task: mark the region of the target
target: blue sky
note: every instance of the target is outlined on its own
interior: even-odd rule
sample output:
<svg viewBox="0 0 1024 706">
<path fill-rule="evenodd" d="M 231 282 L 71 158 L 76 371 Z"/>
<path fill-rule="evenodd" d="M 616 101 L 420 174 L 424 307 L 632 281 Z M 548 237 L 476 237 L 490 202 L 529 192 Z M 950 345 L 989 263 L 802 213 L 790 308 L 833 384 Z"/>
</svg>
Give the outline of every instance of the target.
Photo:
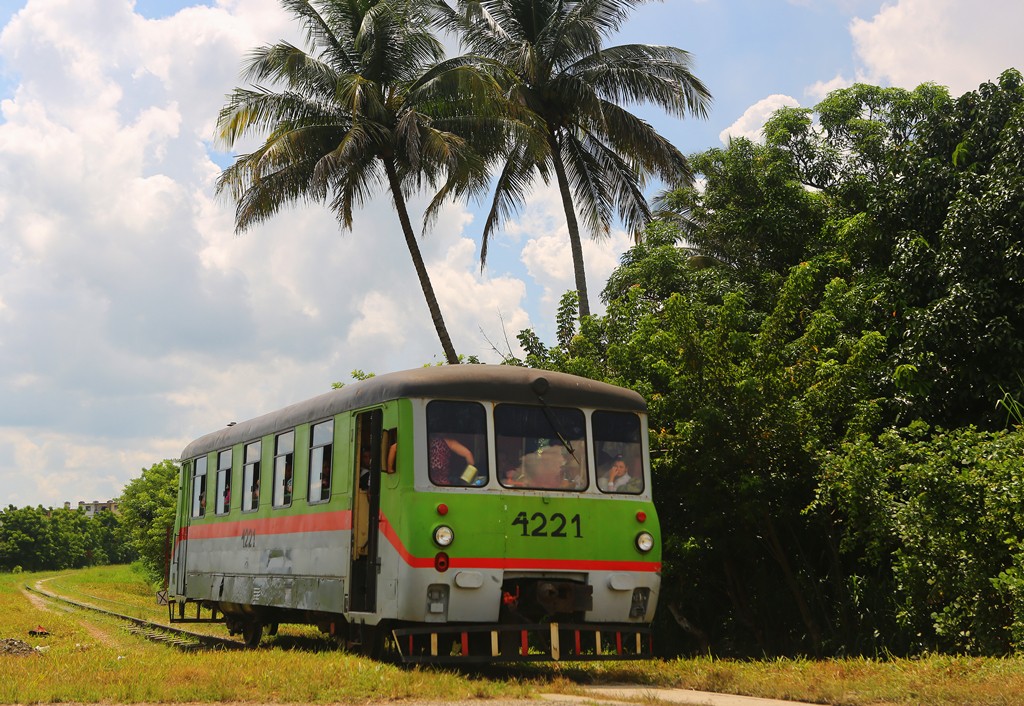
<svg viewBox="0 0 1024 706">
<path fill-rule="evenodd" d="M 324 391 L 356 369 L 383 373 L 442 359 L 388 199 L 367 203 L 350 234 L 342 234 L 322 208 L 293 209 L 239 237 L 232 230 L 232 205 L 213 193 L 223 155 L 212 151 L 213 121 L 226 93 L 236 85 L 244 51 L 296 32 L 276 0 L 225 0 L 205 3 L 162 0 L 0 0 L 0 400 L 0 506 L 114 498 L 143 467 L 177 455 L 190 439 L 231 421 L 244 419 Z M 687 154 L 723 145 L 731 134 L 757 138 L 763 121 L 780 105 L 813 105 L 829 91 L 859 81 L 910 88 L 929 80 L 962 94 L 1010 66 L 1023 67 L 1024 2 L 1006 0 L 669 0 L 639 7 L 614 41 L 670 44 L 690 51 L 715 100 L 708 121 L 676 120 L 642 106 L 635 109 Z M 420 243 L 457 350 L 496 361 L 494 350 L 529 325 L 550 341 L 558 298 L 573 282 L 559 200 L 551 189 L 538 186 L 522 213 L 492 243 L 486 272 L 477 266 L 480 213 L 477 204 L 452 205 Z M 585 243 L 592 304 L 630 241 L 617 231 L 607 241 Z"/>
</svg>

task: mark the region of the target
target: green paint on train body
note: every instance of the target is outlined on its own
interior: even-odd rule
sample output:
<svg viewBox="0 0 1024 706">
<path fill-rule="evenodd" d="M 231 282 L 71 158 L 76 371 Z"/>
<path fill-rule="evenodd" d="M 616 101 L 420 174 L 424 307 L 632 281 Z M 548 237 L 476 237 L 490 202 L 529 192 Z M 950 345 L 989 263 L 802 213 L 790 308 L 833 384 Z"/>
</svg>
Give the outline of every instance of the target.
<svg viewBox="0 0 1024 706">
<path fill-rule="evenodd" d="M 542 491 L 459 489 L 448 492 L 410 490 L 384 497 L 382 509 L 404 547 L 414 559 L 432 558 L 442 550 L 448 555 L 453 569 L 462 567 L 546 571 L 585 571 L 589 569 L 658 572 L 661 561 L 660 530 L 655 508 L 649 500 L 578 493 L 546 493 Z M 448 547 L 438 546 L 434 540 L 434 530 L 443 525 L 453 529 L 454 539 Z M 656 540 L 652 551 L 643 554 L 636 546 L 636 536 L 643 531 L 649 532 Z"/>
</svg>

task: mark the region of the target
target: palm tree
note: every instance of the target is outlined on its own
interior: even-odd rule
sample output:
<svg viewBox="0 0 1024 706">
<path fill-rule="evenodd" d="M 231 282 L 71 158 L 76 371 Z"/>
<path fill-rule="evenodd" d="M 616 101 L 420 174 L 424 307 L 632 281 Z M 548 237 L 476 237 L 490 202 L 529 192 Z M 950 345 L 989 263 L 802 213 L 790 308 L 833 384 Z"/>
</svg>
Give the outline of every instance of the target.
<svg viewBox="0 0 1024 706">
<path fill-rule="evenodd" d="M 536 170 L 547 184 L 553 173 L 563 202 L 571 247 L 581 316 L 590 315 L 577 211 L 594 238 L 607 235 L 616 213 L 636 238 L 651 214 L 641 188 L 649 174 L 677 186 L 693 179 L 685 157 L 650 125 L 623 108 L 620 103 L 652 103 L 681 118 L 688 114 L 706 117 L 711 98 L 706 86 L 692 74 L 690 53 L 673 47 L 634 44 L 602 48 L 603 40 L 621 26 L 631 9 L 647 0 L 456 0 L 454 9 L 444 0 L 431 0 L 444 28 L 458 33 L 472 52 L 501 64 L 517 79 L 508 96 L 532 118 L 535 131 L 518 131 L 496 183 L 494 198 L 482 233 L 481 268 L 485 265 L 489 236 L 522 203 Z"/>
<path fill-rule="evenodd" d="M 397 0 L 281 0 L 305 29 L 305 50 L 284 41 L 252 50 L 242 76 L 253 87 L 234 89 L 218 116 L 218 136 L 229 146 L 245 135 L 266 133 L 265 141 L 253 153 L 242 155 L 219 176 L 218 193 L 227 189 L 237 202 L 235 223 L 238 233 L 272 217 L 286 204 L 299 201 L 327 203 L 344 230 L 351 230 L 353 209 L 369 198 L 376 187 L 387 186 L 448 364 L 458 362 L 415 237 L 406 202 L 408 195 L 424 186 L 442 185 L 426 213 L 429 220 L 444 199 L 487 188 L 486 155 L 471 148 L 496 138 L 487 112 L 497 107 L 498 84 L 466 58 L 444 59 L 444 48 L 430 32 L 417 3 Z"/>
</svg>

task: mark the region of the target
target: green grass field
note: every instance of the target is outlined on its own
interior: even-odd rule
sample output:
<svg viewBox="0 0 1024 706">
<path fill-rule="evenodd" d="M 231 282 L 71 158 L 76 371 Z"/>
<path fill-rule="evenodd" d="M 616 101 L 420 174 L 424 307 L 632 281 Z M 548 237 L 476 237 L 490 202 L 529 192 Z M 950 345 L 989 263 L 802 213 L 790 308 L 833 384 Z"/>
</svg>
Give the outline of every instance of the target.
<svg viewBox="0 0 1024 706">
<path fill-rule="evenodd" d="M 449 700 L 528 697 L 542 691 L 584 694 L 585 684 L 618 683 L 685 688 L 835 704 L 1020 704 L 1024 699 L 1024 660 L 937 656 L 912 660 L 779 660 L 744 662 L 704 658 L 612 664 L 560 664 L 516 669 L 497 674 L 491 669 L 486 676 L 436 669 L 409 669 L 379 663 L 335 650 L 313 630 L 285 626 L 259 650 L 184 653 L 131 634 L 118 623 L 97 614 L 34 601 L 22 588 L 44 579 L 43 587 L 100 606 L 109 600 L 121 604 L 118 611 L 152 619 L 165 619 L 167 609 L 156 604 L 152 589 L 128 567 L 105 567 L 58 574 L 0 574 L 0 639 L 14 638 L 44 649 L 33 655 L 0 654 L 0 704 L 132 702 L 363 703 L 369 700 Z M 49 637 L 33 638 L 27 633 L 39 625 L 50 631 Z M 222 627 L 213 627 L 215 634 L 226 634 Z"/>
</svg>

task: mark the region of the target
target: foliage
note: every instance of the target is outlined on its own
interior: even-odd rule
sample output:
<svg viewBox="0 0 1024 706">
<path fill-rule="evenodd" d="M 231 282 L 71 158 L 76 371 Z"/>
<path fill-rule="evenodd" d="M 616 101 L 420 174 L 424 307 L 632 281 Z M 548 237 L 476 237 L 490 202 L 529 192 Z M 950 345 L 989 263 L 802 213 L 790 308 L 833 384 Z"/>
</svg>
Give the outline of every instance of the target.
<svg viewBox="0 0 1024 706">
<path fill-rule="evenodd" d="M 180 466 L 173 460 L 165 460 L 142 470 L 141 475 L 128 483 L 123 491 L 120 504 L 122 522 L 126 529 L 127 542 L 137 554 L 151 581 L 162 582 L 167 570 L 166 566 L 170 537 L 173 532 Z"/>
<path fill-rule="evenodd" d="M 503 146 L 505 130 L 499 107 L 504 104 L 498 84 L 475 61 L 462 57 L 445 60 L 443 46 L 429 30 L 429 18 L 422 3 L 394 0 L 347 2 L 336 0 L 283 0 L 282 4 L 305 30 L 306 50 L 284 41 L 254 49 L 244 72 L 253 87 L 234 89 L 218 117 L 219 136 L 229 146 L 249 135 L 265 136 L 264 143 L 223 171 L 217 185 L 236 199 L 236 227 L 240 231 L 273 217 L 283 206 L 297 202 L 327 203 L 344 229 L 352 227 L 353 213 L 379 186 L 385 185 L 393 201 L 405 241 L 447 361 L 452 365 L 460 362 L 445 325 L 407 212 L 406 197 L 425 186 L 440 188 L 424 219 L 432 219 L 446 198 L 463 196 L 487 188 L 487 156 Z"/>
<path fill-rule="evenodd" d="M 572 301 L 562 302 L 556 344 L 548 347 L 529 330 L 520 335 L 527 365 L 575 372 L 637 389 L 649 402 L 654 487 L 665 538 L 663 603 L 678 626 L 676 646 L 721 654 L 918 652 L 937 649 L 995 655 L 1020 646 L 1024 598 L 1020 528 L 1020 432 L 994 432 L 1006 420 L 1007 400 L 1020 400 L 1024 332 L 1018 263 L 1024 212 L 1024 92 L 1019 72 L 1007 71 L 998 82 L 956 99 L 931 84 L 909 91 L 859 85 L 830 94 L 814 111 L 785 109 L 765 126 L 766 145 L 740 140 L 692 158 L 704 186 L 663 194 L 660 215 L 607 282 L 605 316 L 571 321 Z"/>
<path fill-rule="evenodd" d="M 861 585 L 864 600 L 878 605 L 871 596 L 884 596 L 893 601 L 899 626 L 913 641 L 913 649 L 996 654 L 1024 647 L 1024 502 L 1024 429 L 992 433 L 969 428 L 933 432 L 921 423 L 884 433 L 876 440 L 863 436 L 826 456 L 814 510 L 840 511 L 844 553 L 863 557 L 859 570 L 849 578 Z M 865 574 L 863 570 L 887 565 L 888 571 Z"/>
<path fill-rule="evenodd" d="M 603 41 L 616 32 L 637 4 L 636 0 L 555 1 L 551 0 L 457 0 L 454 11 L 446 1 L 434 0 L 435 7 L 445 27 L 456 32 L 475 54 L 487 57 L 506 69 L 510 99 L 526 129 L 514 131 L 509 148 L 501 154 L 502 168 L 482 234 L 481 264 L 485 264 L 489 237 L 513 211 L 523 204 L 535 173 L 547 181 L 554 176 L 562 200 L 571 247 L 580 314 L 585 317 L 590 311 L 577 211 L 585 229 L 598 238 L 607 234 L 616 215 L 635 233 L 650 218 L 650 210 L 641 188 L 649 175 L 674 184 L 689 183 L 691 174 L 684 156 L 645 121 L 621 107 L 626 103 L 651 103 L 676 116 L 706 116 L 711 94 L 693 73 L 690 53 L 674 47 L 637 44 L 603 47 Z"/>
<path fill-rule="evenodd" d="M 128 560 L 132 557 L 123 545 L 119 518 L 115 513 L 103 511 L 90 518 L 84 510 L 63 508 L 45 509 L 41 506 L 18 508 L 12 505 L 0 512 L 0 570 L 10 571 L 21 570 L 33 571 L 78 568 Z"/>
</svg>

